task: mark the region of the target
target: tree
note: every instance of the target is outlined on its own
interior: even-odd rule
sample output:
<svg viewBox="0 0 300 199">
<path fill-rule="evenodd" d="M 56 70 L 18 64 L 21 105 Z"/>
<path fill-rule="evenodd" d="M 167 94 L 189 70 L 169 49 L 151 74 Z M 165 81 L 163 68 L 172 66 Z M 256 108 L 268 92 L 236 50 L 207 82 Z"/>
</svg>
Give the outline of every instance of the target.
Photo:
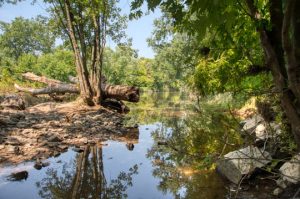
<svg viewBox="0 0 300 199">
<path fill-rule="evenodd" d="M 47 53 L 51 52 L 54 46 L 55 40 L 55 35 L 52 34 L 46 18 L 40 16 L 34 19 L 25 19 L 21 17 L 16 18 L 10 23 L 0 22 L 0 28 L 3 33 L 0 36 L 0 45 L 5 54 L 9 57 L 13 57 L 16 61 L 23 54 L 33 54 L 35 55 L 43 53 Z"/>
<path fill-rule="evenodd" d="M 300 2 L 296 0 L 246 0 L 240 1 L 232 0 L 224 1 L 220 0 L 212 1 L 208 0 L 200 1 L 191 0 L 185 1 L 170 1 L 162 0 L 156 1 L 148 0 L 148 7 L 152 10 L 158 6 L 162 6 L 165 11 L 171 14 L 173 22 L 178 30 L 187 32 L 200 38 L 204 36 L 209 31 L 217 29 L 230 32 L 230 29 L 236 28 L 236 21 L 241 20 L 240 15 L 236 15 L 237 11 L 244 16 L 244 23 L 253 25 L 253 30 L 256 30 L 259 37 L 261 48 L 263 48 L 265 64 L 271 71 L 276 91 L 280 96 L 282 107 L 291 125 L 293 134 L 296 142 L 300 148 L 300 113 L 299 109 L 300 105 L 300 22 L 300 14 L 296 9 L 300 6 Z M 136 11 L 132 16 L 140 16 L 140 10 L 143 0 L 135 0 L 132 4 L 132 9 Z M 243 35 L 236 35 L 237 39 Z M 240 43 L 243 41 L 236 40 Z"/>
<path fill-rule="evenodd" d="M 75 63 L 80 86 L 81 96 L 88 105 L 100 104 L 102 99 L 101 94 L 101 76 L 102 70 L 104 49 L 107 35 L 111 36 L 113 40 L 118 40 L 122 34 L 119 30 L 124 27 L 124 18 L 119 15 L 120 9 L 116 7 L 117 0 L 94 0 L 90 1 L 64 0 L 44 0 L 47 2 L 52 4 L 52 10 L 64 34 L 68 36 L 75 56 Z"/>
</svg>

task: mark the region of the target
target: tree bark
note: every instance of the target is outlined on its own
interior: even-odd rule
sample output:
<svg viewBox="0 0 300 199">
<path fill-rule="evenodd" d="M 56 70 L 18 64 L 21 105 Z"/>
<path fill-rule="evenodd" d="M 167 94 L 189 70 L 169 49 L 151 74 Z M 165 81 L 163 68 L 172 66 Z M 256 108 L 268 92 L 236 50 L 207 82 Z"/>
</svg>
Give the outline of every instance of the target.
<svg viewBox="0 0 300 199">
<path fill-rule="evenodd" d="M 74 53 L 75 59 L 76 68 L 78 77 L 79 77 L 80 93 L 85 102 L 89 105 L 94 105 L 93 99 L 92 98 L 93 94 L 91 86 L 89 79 L 88 70 L 82 57 L 80 51 L 75 34 L 74 21 L 75 20 L 71 17 L 73 16 L 71 9 L 70 2 L 68 0 L 64 1 L 65 15 L 66 15 L 68 32 L 71 42 Z"/>
</svg>

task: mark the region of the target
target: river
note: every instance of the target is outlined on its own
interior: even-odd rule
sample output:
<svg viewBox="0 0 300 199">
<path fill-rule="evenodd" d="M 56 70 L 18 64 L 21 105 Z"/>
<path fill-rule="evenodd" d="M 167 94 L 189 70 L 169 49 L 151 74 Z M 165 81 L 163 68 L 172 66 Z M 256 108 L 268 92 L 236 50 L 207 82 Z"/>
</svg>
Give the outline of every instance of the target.
<svg viewBox="0 0 300 199">
<path fill-rule="evenodd" d="M 214 101 L 204 104 L 206 108 L 196 107 L 195 102 L 183 93 L 143 93 L 139 104 L 129 104 L 131 111 L 127 116 L 126 125 L 138 125 L 138 131 L 136 135 L 129 138 L 123 142 L 109 141 L 101 145 L 87 146 L 85 150 L 81 153 L 76 152 L 70 148 L 58 157 L 47 159 L 50 165 L 39 170 L 34 168 L 34 162 L 26 162 L 18 165 L 8 166 L 0 168 L 0 198 L 7 199 L 64 198 L 120 198 L 147 199 L 182 198 L 195 199 L 202 198 L 207 199 L 230 198 L 232 188 L 225 179 L 221 178 L 216 172 L 214 162 L 221 155 L 238 147 L 242 142 L 236 130 L 239 124 L 226 112 L 227 107 L 218 106 L 218 102 Z M 17 179 L 8 179 L 10 174 L 18 171 L 27 171 L 25 178 Z"/>
</svg>

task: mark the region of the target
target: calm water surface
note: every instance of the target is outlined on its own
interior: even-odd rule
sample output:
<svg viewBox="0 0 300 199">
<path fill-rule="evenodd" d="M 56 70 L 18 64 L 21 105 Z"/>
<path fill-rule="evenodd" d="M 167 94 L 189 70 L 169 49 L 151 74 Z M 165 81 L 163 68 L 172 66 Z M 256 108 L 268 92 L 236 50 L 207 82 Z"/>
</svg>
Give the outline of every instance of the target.
<svg viewBox="0 0 300 199">
<path fill-rule="evenodd" d="M 227 190 L 223 180 L 216 174 L 214 166 L 210 165 L 211 160 L 216 156 L 218 151 L 224 151 L 223 146 L 214 138 L 220 133 L 226 132 L 226 128 L 217 125 L 228 121 L 223 116 L 208 114 L 201 112 L 201 118 L 193 109 L 193 103 L 187 96 L 177 93 L 158 93 L 154 94 L 144 94 L 138 104 L 130 104 L 131 110 L 127 120 L 128 125 L 138 124 L 139 135 L 125 142 L 107 141 L 107 145 L 87 146 L 84 152 L 78 154 L 71 149 L 56 158 L 49 158 L 50 165 L 39 170 L 33 169 L 34 162 L 28 162 L 17 165 L 0 168 L 0 199 L 68 198 L 126 198 L 140 199 L 187 198 L 191 199 L 202 198 L 206 199 L 225 198 Z M 16 181 L 7 181 L 7 176 L 13 172 L 28 170 L 28 176 L 26 180 Z M 232 140 L 236 139 L 233 135 Z"/>
</svg>

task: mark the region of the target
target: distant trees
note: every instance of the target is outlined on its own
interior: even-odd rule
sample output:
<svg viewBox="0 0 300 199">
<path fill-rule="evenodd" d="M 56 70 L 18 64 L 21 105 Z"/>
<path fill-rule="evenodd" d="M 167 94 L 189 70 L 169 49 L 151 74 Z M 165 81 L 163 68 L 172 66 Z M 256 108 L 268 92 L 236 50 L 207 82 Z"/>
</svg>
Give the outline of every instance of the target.
<svg viewBox="0 0 300 199">
<path fill-rule="evenodd" d="M 50 53 L 54 47 L 55 41 L 55 36 L 50 29 L 47 23 L 48 23 L 46 19 L 42 17 L 38 17 L 32 20 L 21 18 L 23 17 L 19 17 L 14 19 L 11 23 L 0 22 L 0 30 L 4 33 L 0 35 L 0 44 L 1 50 L 7 57 L 13 57 L 16 61 L 23 54 L 31 54 L 36 55 L 44 53 Z"/>
</svg>

